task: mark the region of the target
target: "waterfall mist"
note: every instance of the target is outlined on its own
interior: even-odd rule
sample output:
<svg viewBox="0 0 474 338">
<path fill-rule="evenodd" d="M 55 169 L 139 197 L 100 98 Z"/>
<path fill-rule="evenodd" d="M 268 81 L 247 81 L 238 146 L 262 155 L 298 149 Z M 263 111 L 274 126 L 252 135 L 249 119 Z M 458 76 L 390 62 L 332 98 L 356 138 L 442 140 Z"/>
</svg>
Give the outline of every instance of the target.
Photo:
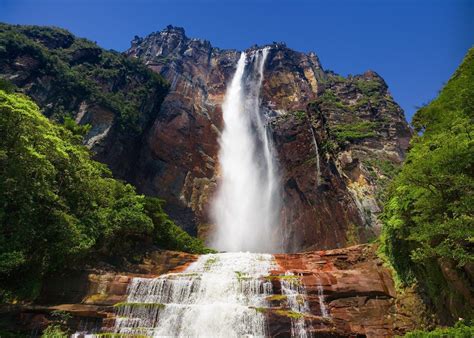
<svg viewBox="0 0 474 338">
<path fill-rule="evenodd" d="M 212 239 L 211 245 L 218 250 L 227 251 L 275 252 L 281 250 L 281 244 L 277 234 L 279 226 L 280 197 L 278 173 L 273 152 L 273 147 L 260 102 L 260 92 L 263 79 L 264 64 L 268 53 L 268 48 L 257 50 L 248 55 L 243 52 L 240 57 L 233 79 L 227 89 L 223 107 L 224 128 L 220 140 L 220 151 L 219 155 L 220 173 L 219 187 L 212 208 L 212 215 L 216 230 Z"/>
</svg>

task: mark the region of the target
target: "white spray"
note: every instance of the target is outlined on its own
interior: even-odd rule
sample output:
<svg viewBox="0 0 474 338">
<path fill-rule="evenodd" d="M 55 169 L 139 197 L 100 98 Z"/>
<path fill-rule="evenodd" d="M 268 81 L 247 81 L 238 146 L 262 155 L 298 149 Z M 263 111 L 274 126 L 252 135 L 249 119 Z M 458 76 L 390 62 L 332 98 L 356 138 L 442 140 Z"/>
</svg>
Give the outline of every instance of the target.
<svg viewBox="0 0 474 338">
<path fill-rule="evenodd" d="M 260 109 L 260 90 L 262 85 L 264 64 L 268 52 L 268 48 L 254 52 L 248 57 L 246 53 L 242 53 L 238 62 L 235 74 L 227 90 L 223 106 L 224 129 L 220 139 L 220 151 L 219 155 L 220 171 L 220 176 L 219 188 L 212 209 L 212 214 L 216 229 L 211 246 L 219 250 L 228 251 L 274 252 L 280 249 L 275 238 L 279 222 L 278 217 L 280 205 L 278 174 L 274 160 L 272 143 Z M 249 69 L 245 71 L 248 62 Z"/>
<path fill-rule="evenodd" d="M 268 306 L 267 297 L 272 294 L 272 283 L 262 278 L 268 275 L 270 270 L 275 268 L 273 256 L 269 254 L 231 253 L 202 255 L 182 273 L 167 274 L 154 279 L 140 278 L 133 278 L 129 286 L 127 302 L 119 304 L 114 330 L 115 333 L 126 335 L 143 335 L 151 337 L 259 337 L 267 336 L 265 319 L 259 308 Z"/>
</svg>

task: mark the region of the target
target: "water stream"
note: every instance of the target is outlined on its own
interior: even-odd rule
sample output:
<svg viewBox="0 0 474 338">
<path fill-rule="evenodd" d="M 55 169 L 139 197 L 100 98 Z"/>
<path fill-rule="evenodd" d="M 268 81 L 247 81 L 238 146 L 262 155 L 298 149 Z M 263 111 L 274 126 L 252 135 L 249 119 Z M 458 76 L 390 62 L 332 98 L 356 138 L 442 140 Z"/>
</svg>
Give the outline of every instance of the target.
<svg viewBox="0 0 474 338">
<path fill-rule="evenodd" d="M 202 255 L 182 273 L 168 274 L 152 279 L 134 278 L 129 286 L 127 302 L 118 305 L 117 317 L 114 332 L 125 334 L 139 334 L 149 336 L 176 336 L 180 337 L 191 336 L 237 337 L 248 336 L 265 336 L 266 330 L 264 315 L 257 309 L 268 306 L 266 298 L 272 294 L 271 282 L 264 279 L 275 264 L 272 255 L 266 254 L 236 253 Z"/>
<path fill-rule="evenodd" d="M 263 252 L 275 252 L 280 250 L 277 233 L 279 222 L 278 218 L 280 207 L 279 180 L 271 138 L 261 106 L 260 94 L 264 73 L 264 64 L 270 49 L 266 48 L 261 50 L 256 50 L 248 54 L 244 52 L 240 56 L 235 73 L 227 89 L 223 107 L 224 128 L 220 140 L 220 149 L 219 158 L 220 172 L 219 187 L 212 208 L 212 214 L 216 230 L 210 245 L 218 250 L 236 252 L 240 251 Z"/>
<path fill-rule="evenodd" d="M 310 313 L 309 305 L 307 299 L 306 295 L 306 291 L 304 287 L 300 282 L 300 278 L 283 278 L 281 281 L 281 289 L 282 295 L 286 296 L 288 304 L 290 310 L 296 314 L 295 318 L 292 318 L 291 323 L 291 335 L 294 337 L 299 337 L 304 338 L 308 337 L 308 328 L 305 322 L 304 317 L 298 315 L 303 314 Z M 285 276 L 294 276 L 294 274 L 290 272 L 286 272 Z"/>
<path fill-rule="evenodd" d="M 112 333 L 128 335 L 154 337 L 263 337 L 269 334 L 265 315 L 270 307 L 269 300 L 274 294 L 271 279 L 266 277 L 277 268 L 274 256 L 269 253 L 281 250 L 281 238 L 277 240 L 280 204 L 280 182 L 272 143 L 266 117 L 261 107 L 260 95 L 264 74 L 265 62 L 270 49 L 266 48 L 241 54 L 233 78 L 227 89 L 223 109 L 224 128 L 220 140 L 219 164 L 220 168 L 219 188 L 211 210 L 216 229 L 211 246 L 225 253 L 202 255 L 183 272 L 166 274 L 156 278 L 133 278 L 130 282 L 126 301 L 116 305 L 116 318 Z M 306 324 L 304 315 L 310 311 L 304 286 L 299 283 L 300 277 L 288 272 L 280 278 L 281 288 L 280 297 L 284 296 L 286 307 L 291 315 L 291 335 L 295 337 L 309 337 L 311 328 Z M 323 317 L 328 315 L 324 305 L 324 296 L 321 292 L 319 296 Z M 319 176 L 319 157 L 316 141 L 313 136 L 317 155 Z M 249 252 L 268 252 L 263 254 Z"/>
</svg>

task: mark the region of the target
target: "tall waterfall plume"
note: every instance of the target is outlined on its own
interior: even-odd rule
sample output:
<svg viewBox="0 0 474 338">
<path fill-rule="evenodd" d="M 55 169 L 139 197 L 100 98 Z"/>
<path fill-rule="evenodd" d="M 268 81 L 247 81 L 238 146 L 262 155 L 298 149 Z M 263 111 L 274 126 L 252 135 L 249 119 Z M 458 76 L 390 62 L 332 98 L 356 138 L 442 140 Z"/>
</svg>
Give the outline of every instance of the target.
<svg viewBox="0 0 474 338">
<path fill-rule="evenodd" d="M 219 250 L 228 251 L 274 252 L 280 250 L 280 244 L 277 238 L 279 220 L 280 198 L 278 172 L 274 157 L 273 147 L 261 105 L 260 94 L 264 73 L 264 65 L 269 49 L 265 48 L 248 54 L 244 52 L 240 56 L 234 76 L 227 90 L 223 106 L 224 129 L 220 139 L 220 151 L 219 155 L 220 173 L 220 185 L 212 209 L 212 214 L 216 229 L 211 245 Z"/>
</svg>

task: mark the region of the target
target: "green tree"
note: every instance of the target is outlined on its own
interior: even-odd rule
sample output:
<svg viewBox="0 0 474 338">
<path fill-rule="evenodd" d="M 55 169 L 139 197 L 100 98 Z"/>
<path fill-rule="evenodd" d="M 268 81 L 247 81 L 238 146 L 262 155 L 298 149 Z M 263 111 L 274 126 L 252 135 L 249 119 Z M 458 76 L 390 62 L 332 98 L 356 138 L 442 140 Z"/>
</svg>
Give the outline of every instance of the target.
<svg viewBox="0 0 474 338">
<path fill-rule="evenodd" d="M 440 269 L 441 261 L 449 262 L 455 265 L 460 272 L 468 265 L 474 263 L 474 129 L 473 125 L 474 113 L 474 49 L 471 48 L 462 64 L 434 101 L 417 111 L 412 122 L 418 134 L 412 139 L 410 150 L 402 170 L 391 185 L 384 211 L 384 224 L 382 240 L 382 249 L 395 269 L 402 284 L 407 285 L 417 280 L 422 283 L 435 303 L 441 306 L 448 296 L 452 302 L 455 291 L 447 286 Z M 458 299 L 459 306 L 464 306 L 462 300 Z M 463 316 L 470 315 L 465 313 L 458 313 Z"/>
<path fill-rule="evenodd" d="M 81 128 L 66 119 L 66 126 L 55 124 L 42 115 L 36 105 L 23 94 L 10 93 L 0 90 L 0 178 L 0 287 L 1 297 L 5 299 L 16 297 L 33 297 L 32 293 L 38 290 L 41 278 L 46 272 L 64 269 L 67 263 L 77 262 L 95 252 L 104 255 L 126 256 L 133 254 L 133 249 L 148 241 L 167 248 L 195 252 L 206 252 L 202 242 L 190 236 L 175 225 L 161 209 L 161 202 L 138 195 L 132 186 L 114 179 L 106 166 L 91 159 L 88 149 L 82 145 Z"/>
</svg>

